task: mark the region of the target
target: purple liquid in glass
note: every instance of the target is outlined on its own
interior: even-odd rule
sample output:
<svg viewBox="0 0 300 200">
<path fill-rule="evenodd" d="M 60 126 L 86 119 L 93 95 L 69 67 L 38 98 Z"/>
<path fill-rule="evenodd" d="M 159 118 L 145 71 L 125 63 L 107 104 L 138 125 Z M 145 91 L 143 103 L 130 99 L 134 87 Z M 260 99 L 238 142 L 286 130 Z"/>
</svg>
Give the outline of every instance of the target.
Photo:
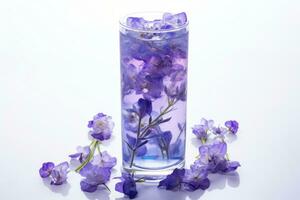
<svg viewBox="0 0 300 200">
<path fill-rule="evenodd" d="M 173 15 L 168 13 L 162 15 L 152 14 L 150 20 L 141 18 L 148 14 L 126 18 L 121 24 L 120 29 L 121 96 L 122 112 L 122 129 L 123 169 L 135 173 L 148 179 L 158 179 L 175 168 L 183 167 L 184 163 L 185 150 L 186 120 L 186 97 L 187 75 L 188 47 L 188 24 L 185 13 L 181 13 Z"/>
</svg>

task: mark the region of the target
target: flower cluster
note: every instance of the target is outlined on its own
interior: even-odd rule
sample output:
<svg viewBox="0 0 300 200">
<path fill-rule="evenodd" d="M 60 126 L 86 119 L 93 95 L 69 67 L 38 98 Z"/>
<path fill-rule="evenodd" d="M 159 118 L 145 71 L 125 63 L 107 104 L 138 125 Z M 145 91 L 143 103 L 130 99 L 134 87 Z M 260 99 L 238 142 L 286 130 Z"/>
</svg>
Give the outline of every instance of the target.
<svg viewBox="0 0 300 200">
<path fill-rule="evenodd" d="M 214 126 L 214 121 L 212 120 L 207 120 L 203 118 L 202 118 L 200 122 L 200 124 L 195 125 L 192 129 L 194 134 L 204 143 L 207 141 L 209 135 L 217 136 L 221 138 L 223 138 L 227 135 L 225 134 L 233 134 L 235 135 L 237 133 L 239 126 L 238 122 L 234 120 L 230 120 L 225 122 L 225 127 L 219 126 Z"/>
<path fill-rule="evenodd" d="M 201 141 L 199 148 L 199 155 L 194 163 L 187 169 L 176 169 L 164 179 L 159 182 L 158 188 L 175 191 L 181 190 L 194 191 L 199 189 L 206 190 L 210 185 L 209 174 L 219 173 L 223 174 L 235 171 L 240 166 L 239 162 L 230 160 L 227 151 L 227 145 L 224 138 L 227 134 L 236 134 L 238 130 L 238 122 L 233 120 L 225 122 L 225 127 L 215 127 L 212 120 L 202 119 L 200 124 L 193 127 L 193 132 Z M 99 186 L 103 186 L 109 190 L 106 184 L 110 179 L 112 170 L 117 163 L 117 159 L 109 155 L 107 151 L 100 151 L 100 141 L 98 135 L 89 146 L 77 147 L 77 152 L 68 156 L 71 158 L 70 165 L 76 168 L 75 171 L 79 173 L 83 178 L 80 183 L 81 190 L 85 192 L 95 192 Z M 51 162 L 44 162 L 38 172 L 42 178 L 48 178 L 51 180 L 50 184 L 55 185 L 61 185 L 67 182 L 67 175 L 70 171 L 70 167 L 68 162 L 64 162 L 57 165 Z M 127 196 L 131 199 L 135 198 L 138 193 L 136 183 L 145 181 L 141 178 L 135 180 L 134 173 L 130 173 L 123 172 L 121 177 L 115 177 L 121 181 L 115 184 L 115 190 Z M 93 133 L 89 133 L 91 137 L 94 134 L 102 134 L 101 140 L 112 133 L 113 122 L 110 117 L 100 113 L 95 116 L 89 123 L 87 127 L 92 128 Z M 152 111 L 152 106 L 151 102 L 144 99 L 140 99 L 135 109 L 138 116 L 149 116 Z M 144 146 L 133 138 L 128 140 L 128 145 L 133 144 L 137 145 L 134 150 L 138 154 L 143 154 L 146 149 L 140 147 Z M 159 133 L 164 145 L 168 144 L 171 139 L 171 134 L 168 131 Z M 179 130 L 183 131 L 184 125 L 178 124 Z M 214 139 L 208 140 L 210 135 L 215 135 Z M 177 148 L 181 147 L 179 142 Z M 161 148 L 168 148 L 167 145 Z M 95 153 L 97 148 L 98 154 Z"/>
<path fill-rule="evenodd" d="M 100 114 L 95 115 L 92 120 L 88 122 L 88 128 L 91 128 L 91 131 L 89 132 L 89 136 L 92 142 L 89 146 L 80 147 L 82 146 L 77 147 L 77 152 L 68 156 L 71 158 L 70 163 L 70 167 L 68 162 L 64 162 L 55 166 L 54 163 L 50 162 L 43 163 L 43 164 L 39 171 L 41 177 L 46 178 L 50 177 L 52 185 L 60 185 L 66 182 L 67 178 L 67 174 L 69 173 L 71 167 L 75 168 L 75 172 L 78 172 L 83 178 L 80 183 L 81 190 L 85 192 L 94 192 L 99 188 L 97 187 L 101 185 L 107 188 L 106 184 L 110 179 L 112 169 L 116 164 L 118 160 L 114 157 L 110 156 L 107 151 L 100 151 L 100 141 L 106 140 L 110 138 L 113 130 L 114 124 L 111 117 L 106 115 L 102 113 L 98 113 Z M 98 154 L 94 153 L 97 149 Z"/>
<path fill-rule="evenodd" d="M 163 188 L 167 190 L 179 190 L 181 189 L 189 191 L 193 191 L 199 189 L 206 190 L 210 185 L 209 174 L 219 173 L 223 174 L 235 171 L 240 166 L 239 162 L 230 160 L 227 151 L 227 145 L 225 139 L 226 134 L 236 134 L 238 130 L 238 122 L 233 120 L 224 122 L 226 127 L 214 127 L 214 120 L 207 120 L 203 118 L 199 124 L 193 127 L 193 133 L 201 140 L 201 144 L 199 146 L 199 155 L 196 161 L 191 165 L 189 169 L 176 169 L 169 175 L 163 180 L 159 183 L 158 187 Z M 208 140 L 212 134 L 214 137 Z"/>
<path fill-rule="evenodd" d="M 43 162 L 41 169 L 40 167 L 39 173 L 42 178 L 46 178 L 50 177 L 51 181 L 51 185 L 60 185 L 66 182 L 69 166 L 68 162 L 64 162 L 59 164 L 55 166 L 55 164 L 51 162 L 45 162 L 44 164 Z"/>
</svg>

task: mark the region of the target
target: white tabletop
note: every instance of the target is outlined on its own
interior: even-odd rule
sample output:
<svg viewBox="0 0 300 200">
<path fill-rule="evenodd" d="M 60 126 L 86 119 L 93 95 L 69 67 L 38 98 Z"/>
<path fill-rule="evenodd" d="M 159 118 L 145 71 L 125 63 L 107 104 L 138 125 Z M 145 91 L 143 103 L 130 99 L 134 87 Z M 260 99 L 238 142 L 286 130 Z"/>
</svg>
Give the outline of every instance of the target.
<svg viewBox="0 0 300 200">
<path fill-rule="evenodd" d="M 0 159 L 0 199 L 10 200 L 25 199 L 37 200 L 114 199 L 121 199 L 123 195 L 114 191 L 115 180 L 110 182 L 111 193 L 101 190 L 93 194 L 86 194 L 80 191 L 80 175 L 70 174 L 67 184 L 61 187 L 50 187 L 39 177 L 38 170 L 42 162 L 47 161 L 60 162 L 66 160 L 68 154 L 73 153 L 77 145 L 85 145 L 89 143 L 87 136 L 87 121 L 96 113 L 103 112 L 112 116 L 116 124 L 112 141 L 104 147 L 112 154 L 118 157 L 118 167 L 112 176 L 118 176 L 121 161 L 119 71 L 118 20 L 122 14 L 135 11 L 156 10 L 187 11 L 190 21 L 188 112 L 187 165 L 191 164 L 197 150 L 190 127 L 199 122 L 201 117 L 210 118 L 221 124 L 228 119 L 237 119 L 240 123 L 240 131 L 237 140 L 228 146 L 231 159 L 240 161 L 242 166 L 234 176 L 213 176 L 211 188 L 204 192 L 171 192 L 158 189 L 154 186 L 138 186 L 140 199 L 170 200 L 175 199 L 196 199 L 265 200 L 297 199 L 300 194 L 299 185 L 300 176 L 299 167 L 299 135 L 298 125 L 300 117 L 300 2 L 296 0 L 262 0 L 242 1 L 237 0 L 189 1 L 176 0 L 168 1 L 155 0 L 143 1 L 55 0 L 11 0 L 0 2 Z"/>
</svg>

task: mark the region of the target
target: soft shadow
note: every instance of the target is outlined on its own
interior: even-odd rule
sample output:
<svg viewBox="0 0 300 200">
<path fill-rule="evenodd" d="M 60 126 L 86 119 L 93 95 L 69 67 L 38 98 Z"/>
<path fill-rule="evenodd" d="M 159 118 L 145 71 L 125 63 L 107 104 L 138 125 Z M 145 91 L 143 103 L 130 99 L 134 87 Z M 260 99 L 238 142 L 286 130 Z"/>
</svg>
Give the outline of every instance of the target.
<svg viewBox="0 0 300 200">
<path fill-rule="evenodd" d="M 193 192 L 183 191 L 173 192 L 175 191 L 168 191 L 164 189 L 158 189 L 157 187 L 157 183 L 142 183 L 137 185 L 137 189 L 139 193 L 136 199 L 139 200 L 139 199 L 146 200 L 170 200 L 168 199 L 184 200 L 188 197 L 192 200 L 196 200 L 200 199 L 205 192 L 206 191 L 200 190 L 200 189 Z M 209 179 L 211 180 L 211 184 L 209 188 L 206 190 L 210 191 L 217 190 L 221 190 L 225 188 L 227 186 L 237 188 L 240 184 L 240 178 L 238 173 L 236 172 L 232 172 L 234 173 L 224 174 L 226 175 L 218 174 L 213 174 L 209 175 Z M 119 198 L 115 198 L 115 200 L 128 200 L 129 198 L 125 196 Z"/>
<path fill-rule="evenodd" d="M 84 192 L 85 196 L 90 200 L 109 200 L 109 191 L 108 191 L 105 189 L 101 189 L 103 188 L 99 189 L 96 191 L 92 193 Z"/>
<path fill-rule="evenodd" d="M 208 191 L 211 191 L 217 189 L 224 189 L 226 185 L 226 175 L 215 174 L 211 174 L 210 176 L 209 174 L 209 178 L 211 182 L 210 188 L 209 186 Z"/>
<path fill-rule="evenodd" d="M 181 200 L 185 200 L 187 196 L 190 197 L 191 200 L 196 200 L 203 195 L 204 191 L 200 190 L 194 191 L 195 192 L 179 191 L 168 191 L 164 189 L 161 189 L 157 188 L 157 183 L 149 184 L 151 183 L 145 183 L 143 184 L 139 184 L 137 189 L 138 189 L 139 192 L 138 197 L 137 199 L 148 200 L 167 200 L 172 199 Z M 119 198 L 115 200 L 124 200 L 127 198 Z"/>
<path fill-rule="evenodd" d="M 235 188 L 239 186 L 240 184 L 240 178 L 238 173 L 236 172 L 232 172 L 234 173 L 224 174 L 226 175 L 214 174 L 210 175 L 209 177 L 211 181 L 211 185 L 208 189 L 208 191 L 211 191 L 217 189 L 224 189 L 226 186 L 227 185 Z"/>
<path fill-rule="evenodd" d="M 50 179 L 46 178 L 44 179 L 43 180 L 44 185 L 52 191 L 52 192 L 61 194 L 63 196 L 67 196 L 71 187 L 71 186 L 68 182 L 61 185 L 51 185 L 50 183 Z"/>
<path fill-rule="evenodd" d="M 206 191 L 202 190 L 198 189 L 200 190 L 198 190 L 191 192 L 187 192 L 187 196 L 192 200 L 196 200 L 200 199 L 200 198 L 204 193 Z"/>
<path fill-rule="evenodd" d="M 230 187 L 234 187 L 235 188 L 239 186 L 240 184 L 240 178 L 239 173 L 235 172 L 236 173 L 228 174 L 227 177 L 227 183 Z"/>
</svg>

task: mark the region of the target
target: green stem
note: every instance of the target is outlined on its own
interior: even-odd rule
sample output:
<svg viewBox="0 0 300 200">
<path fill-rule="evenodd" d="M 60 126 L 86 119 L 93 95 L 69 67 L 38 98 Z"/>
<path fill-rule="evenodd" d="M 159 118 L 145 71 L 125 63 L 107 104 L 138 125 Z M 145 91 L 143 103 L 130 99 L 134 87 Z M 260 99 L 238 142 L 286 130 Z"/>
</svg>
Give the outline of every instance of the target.
<svg viewBox="0 0 300 200">
<path fill-rule="evenodd" d="M 135 151 L 137 150 L 133 149 L 135 150 L 132 150 L 131 154 L 130 167 L 131 168 L 132 168 L 134 160 L 135 155 Z"/>
<path fill-rule="evenodd" d="M 91 143 L 90 152 L 86 160 L 75 170 L 77 173 L 81 171 L 81 169 L 85 167 L 90 161 L 93 157 L 95 152 L 95 150 L 99 143 L 99 141 L 94 141 Z"/>
</svg>

